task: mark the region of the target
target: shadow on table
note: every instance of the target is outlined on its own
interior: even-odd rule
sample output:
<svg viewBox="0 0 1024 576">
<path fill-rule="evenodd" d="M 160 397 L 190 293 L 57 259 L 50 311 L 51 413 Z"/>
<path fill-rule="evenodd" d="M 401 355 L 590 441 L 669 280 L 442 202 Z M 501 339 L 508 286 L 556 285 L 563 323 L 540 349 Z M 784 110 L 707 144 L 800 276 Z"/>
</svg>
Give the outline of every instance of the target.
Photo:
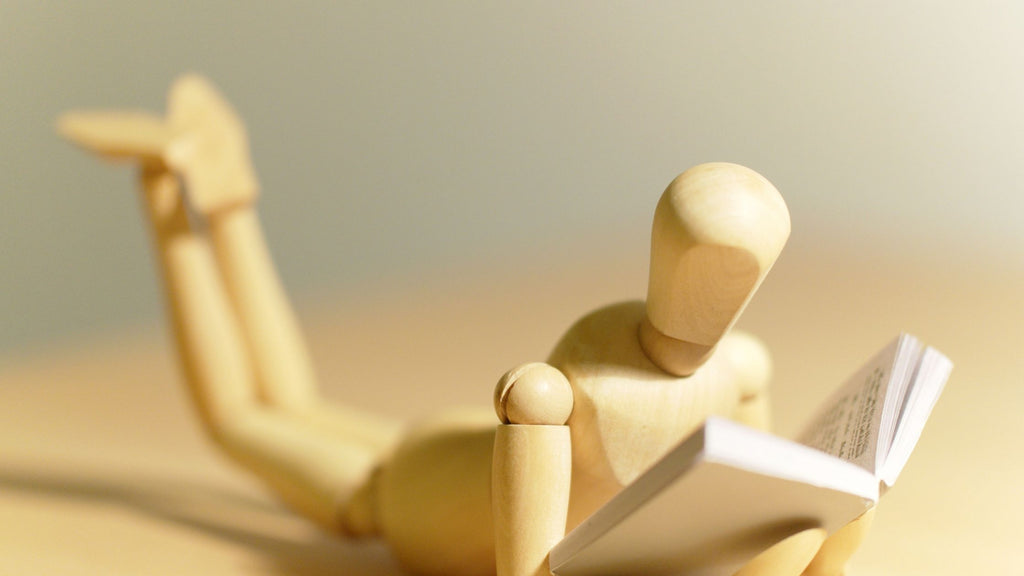
<svg viewBox="0 0 1024 576">
<path fill-rule="evenodd" d="M 295 522 L 303 522 L 286 510 L 266 501 L 241 493 L 195 481 L 154 476 L 132 475 L 104 476 L 69 470 L 31 470 L 32 469 L 0 469 L 0 491 L 18 492 L 46 498 L 64 499 L 123 508 L 142 515 L 201 533 L 206 536 L 247 548 L 266 561 L 270 570 L 284 574 L 303 576 L 337 575 L 342 572 L 354 576 L 393 576 L 401 572 L 382 544 L 375 542 L 347 542 L 316 530 L 295 530 Z"/>
</svg>

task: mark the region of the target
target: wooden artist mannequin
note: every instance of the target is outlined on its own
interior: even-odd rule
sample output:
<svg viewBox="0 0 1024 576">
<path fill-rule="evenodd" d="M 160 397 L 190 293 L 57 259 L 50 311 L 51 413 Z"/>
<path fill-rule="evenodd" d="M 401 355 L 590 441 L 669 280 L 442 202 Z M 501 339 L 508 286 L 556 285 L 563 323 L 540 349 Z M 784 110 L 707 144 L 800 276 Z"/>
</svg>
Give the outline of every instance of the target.
<svg viewBox="0 0 1024 576">
<path fill-rule="evenodd" d="M 244 127 L 218 93 L 201 78 L 187 75 L 171 88 L 167 118 L 141 113 L 89 113 L 65 115 L 59 128 L 66 137 L 107 157 L 128 159 L 139 165 L 144 204 L 154 234 L 180 359 L 193 401 L 209 436 L 231 457 L 257 475 L 290 506 L 327 529 L 349 536 L 379 536 L 388 542 L 405 568 L 416 574 L 529 576 L 548 573 L 547 555 L 552 546 L 712 414 L 729 416 L 756 426 L 767 426 L 769 357 L 755 338 L 729 331 L 783 247 L 789 233 L 789 215 L 782 198 L 767 180 L 746 168 L 730 164 L 705 164 L 686 171 L 669 186 L 655 211 L 648 299 L 609 306 L 588 314 L 571 327 L 545 363 L 526 364 L 504 374 L 494 393 L 499 426 L 491 414 L 454 413 L 411 427 L 323 402 L 295 319 L 269 257 L 254 207 L 258 185 L 250 164 Z M 758 556 L 741 571 L 747 575 L 839 574 L 871 522 L 870 512 L 827 539 L 820 528 L 798 532 Z"/>
</svg>

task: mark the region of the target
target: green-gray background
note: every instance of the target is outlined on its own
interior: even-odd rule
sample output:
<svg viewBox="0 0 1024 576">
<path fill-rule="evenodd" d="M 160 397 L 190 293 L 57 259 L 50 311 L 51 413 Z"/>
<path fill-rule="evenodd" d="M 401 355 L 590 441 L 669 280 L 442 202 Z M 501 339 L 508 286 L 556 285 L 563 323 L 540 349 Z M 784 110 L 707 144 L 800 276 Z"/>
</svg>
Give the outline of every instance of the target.
<svg viewBox="0 0 1024 576">
<path fill-rule="evenodd" d="M 981 2 L 524 2 L 520 3 L 380 2 L 53 2 L 8 0 L 0 3 L 0 353 L 8 354 L 152 319 L 161 309 L 129 170 L 103 165 L 54 137 L 53 121 L 61 111 L 77 107 L 141 107 L 160 110 L 168 83 L 182 71 L 197 70 L 215 79 L 249 124 L 256 164 L 265 189 L 263 216 L 288 288 L 301 295 L 406 282 L 429 269 L 466 270 L 511 255 L 582 252 L 590 235 L 621 235 L 642 248 L 654 200 L 673 175 L 695 162 L 723 159 L 745 163 L 767 175 L 784 194 L 794 217 L 793 243 L 841 242 L 872 251 L 900 251 L 934 260 L 974 258 L 1019 268 L 1024 264 L 1024 194 L 1024 4 Z"/>
</svg>

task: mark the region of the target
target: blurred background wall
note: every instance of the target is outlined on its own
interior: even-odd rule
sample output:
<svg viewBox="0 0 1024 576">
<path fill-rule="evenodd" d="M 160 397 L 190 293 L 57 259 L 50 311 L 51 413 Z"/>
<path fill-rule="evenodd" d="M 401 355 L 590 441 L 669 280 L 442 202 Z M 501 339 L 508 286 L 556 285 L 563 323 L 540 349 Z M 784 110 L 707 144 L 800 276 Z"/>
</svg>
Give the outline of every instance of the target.
<svg viewBox="0 0 1024 576">
<path fill-rule="evenodd" d="M 77 107 L 134 107 L 160 111 L 168 84 L 184 70 L 205 73 L 218 84 L 249 124 L 255 160 L 264 187 L 263 218 L 286 284 L 299 298 L 406 283 L 438 269 L 452 273 L 501 264 L 503 258 L 585 259 L 590 243 L 645 251 L 649 219 L 659 192 L 681 169 L 706 160 L 728 160 L 750 165 L 774 182 L 789 202 L 795 226 L 790 248 L 832 244 L 929 260 L 982 259 L 1018 269 L 1024 268 L 1024 193 L 1024 4 L 1017 2 L 662 2 L 629 3 L 275 2 L 59 2 L 8 0 L 0 3 L 0 355 L 151 320 L 160 314 L 159 296 L 129 169 L 106 166 L 57 139 L 52 126 L 58 113 Z"/>
</svg>

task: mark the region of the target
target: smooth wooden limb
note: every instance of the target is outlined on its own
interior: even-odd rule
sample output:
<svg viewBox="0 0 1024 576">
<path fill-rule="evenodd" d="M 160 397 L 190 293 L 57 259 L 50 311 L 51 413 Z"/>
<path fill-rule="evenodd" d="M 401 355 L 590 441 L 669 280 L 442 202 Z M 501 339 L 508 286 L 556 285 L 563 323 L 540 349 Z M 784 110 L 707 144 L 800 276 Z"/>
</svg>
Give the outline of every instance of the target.
<svg viewBox="0 0 1024 576">
<path fill-rule="evenodd" d="M 805 571 L 803 576 L 838 576 L 844 574 L 848 562 L 866 537 L 874 518 L 876 508 L 872 508 L 856 519 L 837 531 L 825 541 Z"/>
<path fill-rule="evenodd" d="M 503 423 L 497 430 L 494 445 L 492 490 L 497 576 L 546 576 L 550 574 L 548 555 L 552 547 L 564 537 L 569 503 L 572 457 L 569 430 L 564 424 L 572 412 L 572 390 L 567 380 L 559 371 L 545 364 L 534 362 L 510 371 L 499 382 L 495 392 L 496 410 Z"/>
<path fill-rule="evenodd" d="M 226 101 L 208 81 L 198 75 L 185 75 L 174 82 L 168 100 L 168 115 L 166 119 L 148 112 L 120 111 L 73 112 L 62 115 L 58 121 L 58 131 L 67 139 L 106 158 L 135 160 L 145 164 L 159 164 L 171 167 L 186 180 L 190 205 L 204 216 L 250 203 L 258 196 L 258 182 L 250 162 L 245 127 Z"/>
<path fill-rule="evenodd" d="M 177 178 L 163 169 L 148 169 L 141 179 L 147 211 L 153 226 L 181 365 L 195 405 L 209 436 L 237 461 L 261 478 L 291 506 L 324 527 L 338 530 L 348 501 L 368 476 L 377 456 L 357 442 L 339 442 L 337 438 L 319 433 L 293 414 L 262 404 L 252 367 L 241 333 L 206 239 L 189 227 Z"/>
<path fill-rule="evenodd" d="M 250 159 L 244 126 L 230 106 L 208 81 L 193 75 L 177 79 L 169 97 L 170 121 L 175 137 L 164 156 L 168 164 L 182 175 L 190 201 L 206 219 L 207 231 L 224 285 L 238 320 L 262 401 L 268 405 L 288 410 L 307 425 L 334 436 L 342 443 L 358 442 L 380 455 L 390 451 L 398 440 L 403 426 L 387 419 L 325 404 L 317 393 L 316 377 L 298 322 L 272 262 L 253 202 L 257 185 Z"/>
<path fill-rule="evenodd" d="M 224 283 L 240 322 L 264 399 L 270 404 L 290 408 L 302 408 L 316 400 L 316 381 L 312 365 L 298 324 L 270 258 L 256 214 L 250 205 L 214 214 L 208 221 L 209 235 Z"/>
<path fill-rule="evenodd" d="M 814 528 L 799 532 L 783 540 L 757 556 L 737 572 L 733 576 L 799 576 L 819 549 L 827 534 L 824 529 Z"/>
<path fill-rule="evenodd" d="M 549 550 L 564 537 L 568 506 L 571 469 L 569 431 L 566 426 L 518 425 L 501 425 L 497 429 L 493 467 L 493 482 L 496 558 L 498 576 L 547 576 L 550 572 L 547 561 Z"/>
<path fill-rule="evenodd" d="M 229 454 L 262 479 L 296 509 L 327 528 L 363 532 L 373 528 L 362 520 L 368 473 L 392 449 L 402 428 L 384 419 L 324 404 L 315 393 L 312 371 L 294 316 L 274 271 L 252 205 L 256 184 L 249 162 L 244 129 L 230 108 L 209 84 L 196 76 L 178 80 L 170 97 L 171 121 L 143 112 L 72 113 L 61 117 L 58 128 L 66 138 L 102 156 L 135 161 L 140 165 L 144 205 L 153 230 L 180 361 L 195 406 L 209 436 Z M 207 229 L 192 229 L 181 181 L 187 182 L 193 205 L 209 221 Z"/>
<path fill-rule="evenodd" d="M 708 357 L 721 338 L 735 322 L 778 256 L 791 231 L 788 210 L 778 191 L 764 178 L 748 168 L 729 163 L 708 163 L 689 169 L 674 180 L 663 194 L 656 208 L 652 230 L 651 259 L 647 306 L 648 320 L 641 329 L 641 342 L 652 361 L 665 371 L 678 376 L 691 375 Z"/>
<path fill-rule="evenodd" d="M 174 82 L 168 100 L 168 121 L 174 132 L 174 141 L 168 146 L 163 160 L 183 176 L 186 182 L 190 203 L 204 216 L 224 210 L 251 203 L 259 192 L 257 178 L 249 160 L 248 145 L 245 127 L 227 102 L 208 81 L 198 75 L 185 75 Z"/>
<path fill-rule="evenodd" d="M 308 424 L 338 438 L 342 442 L 358 442 L 377 453 L 384 454 L 392 449 L 400 437 L 403 427 L 398 423 L 385 418 L 325 403 L 318 393 L 315 373 L 301 329 L 271 260 L 255 209 L 246 205 L 212 214 L 208 220 L 208 232 L 224 283 L 240 323 L 262 399 L 266 403 L 289 411 Z"/>
<path fill-rule="evenodd" d="M 140 160 L 147 163 L 162 162 L 163 156 L 173 137 L 173 131 L 163 118 L 146 112 L 136 111 L 96 111 L 94 112 L 74 112 L 63 114 L 58 121 L 58 132 L 65 138 L 90 151 L 111 159 Z"/>
<path fill-rule="evenodd" d="M 165 170 L 151 169 L 142 171 L 140 179 L 145 207 L 151 223 L 179 357 L 185 378 L 202 421 L 212 437 L 217 439 L 223 422 L 231 420 L 242 406 L 257 403 L 257 398 L 252 373 L 229 303 L 221 285 L 212 254 L 204 238 L 191 229 L 177 179 Z"/>
</svg>

